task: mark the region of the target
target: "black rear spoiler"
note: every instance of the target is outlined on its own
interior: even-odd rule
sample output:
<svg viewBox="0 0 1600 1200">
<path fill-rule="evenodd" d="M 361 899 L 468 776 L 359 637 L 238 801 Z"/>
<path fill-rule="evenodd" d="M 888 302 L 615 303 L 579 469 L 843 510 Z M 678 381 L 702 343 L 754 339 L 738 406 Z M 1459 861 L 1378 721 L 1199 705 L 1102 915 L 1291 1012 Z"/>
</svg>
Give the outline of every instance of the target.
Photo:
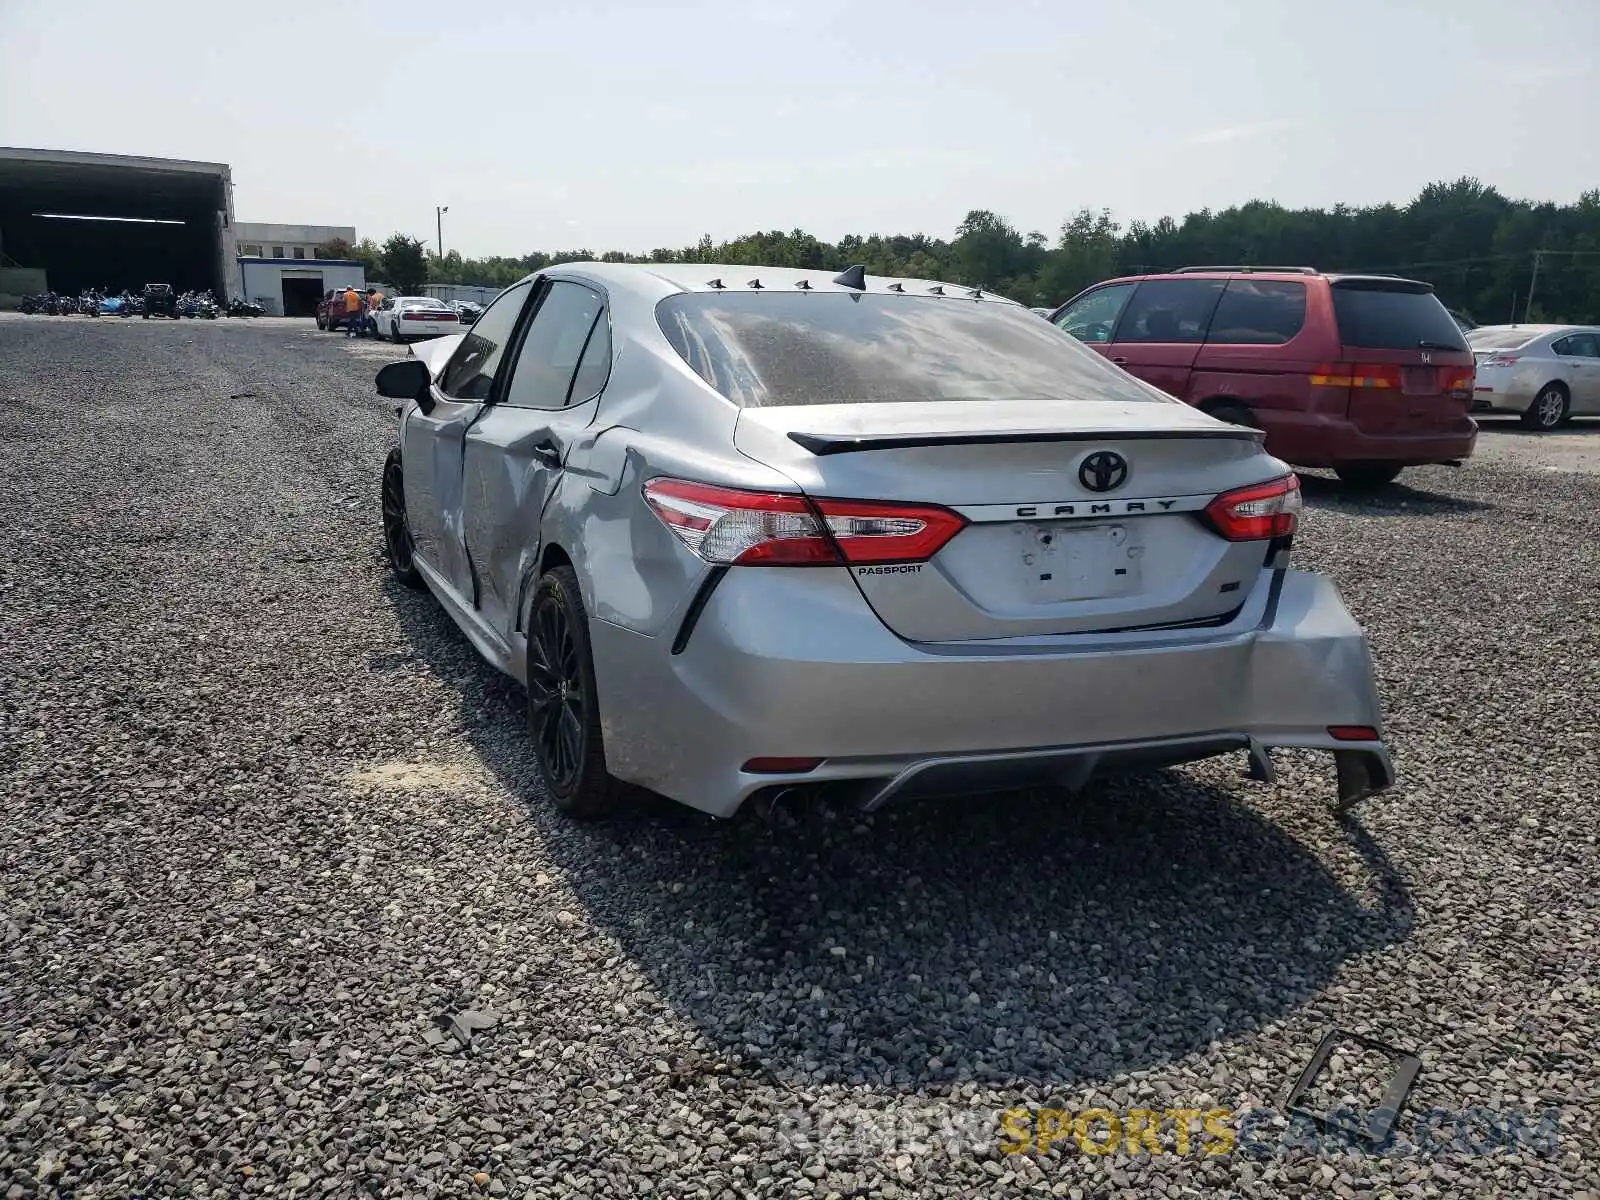
<svg viewBox="0 0 1600 1200">
<path fill-rule="evenodd" d="M 1392 276 L 1374 275 L 1329 276 L 1329 282 L 1332 287 L 1417 294 L 1432 293 L 1435 289 L 1431 283 Z"/>
<path fill-rule="evenodd" d="M 1031 431 L 889 435 L 837 435 L 797 432 L 788 432 L 789 439 L 817 456 L 878 450 L 953 445 L 1008 444 L 1061 442 L 1159 440 L 1171 437 L 1263 441 L 1264 432 L 1246 427 L 1229 425 L 1220 429 L 1168 430 Z"/>
</svg>

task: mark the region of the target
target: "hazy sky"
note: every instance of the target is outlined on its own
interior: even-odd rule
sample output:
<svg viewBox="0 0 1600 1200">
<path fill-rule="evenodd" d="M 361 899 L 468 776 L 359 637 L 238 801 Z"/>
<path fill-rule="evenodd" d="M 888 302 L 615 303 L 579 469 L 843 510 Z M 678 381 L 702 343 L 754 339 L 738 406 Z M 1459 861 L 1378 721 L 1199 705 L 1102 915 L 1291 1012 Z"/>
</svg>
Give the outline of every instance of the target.
<svg viewBox="0 0 1600 1200">
<path fill-rule="evenodd" d="M 1091 4 L 1040 0 L 763 0 L 647 5 L 604 0 L 507 4 L 412 0 L 186 4 L 170 0 L 0 0 L 0 144 L 204 159 L 231 163 L 239 220 L 353 225 L 380 240 L 397 229 L 433 240 L 435 204 L 446 204 L 445 245 L 471 255 L 574 248 L 642 250 L 762 229 L 801 227 L 830 240 L 849 232 L 950 232 L 969 208 L 993 208 L 1018 226 L 1052 234 L 1077 207 L 1108 207 L 1124 221 L 1267 198 L 1292 206 L 1408 200 L 1428 181 L 1472 174 L 1514 196 L 1569 202 L 1600 183 L 1600 0 L 1137 0 Z"/>
</svg>

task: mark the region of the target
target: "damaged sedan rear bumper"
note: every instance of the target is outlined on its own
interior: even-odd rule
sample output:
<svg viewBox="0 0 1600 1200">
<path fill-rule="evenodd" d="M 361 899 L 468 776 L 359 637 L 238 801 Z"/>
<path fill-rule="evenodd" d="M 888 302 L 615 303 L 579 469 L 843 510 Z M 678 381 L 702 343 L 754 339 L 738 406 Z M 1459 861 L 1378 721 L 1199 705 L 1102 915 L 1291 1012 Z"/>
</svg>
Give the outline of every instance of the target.
<svg viewBox="0 0 1600 1200">
<path fill-rule="evenodd" d="M 819 569 L 805 572 L 735 571 L 713 590 L 687 641 L 647 637 L 598 620 L 591 627 L 608 765 L 614 774 L 717 816 L 730 816 L 751 796 L 788 786 L 841 785 L 868 809 L 925 795 L 969 793 L 1045 779 L 1075 787 L 1104 772 L 1160 767 L 1244 750 L 1257 777 L 1270 776 L 1270 747 L 1328 750 L 1336 758 L 1340 809 L 1393 785 L 1366 639 L 1326 577 L 1290 569 L 1265 574 L 1226 626 L 937 645 L 907 643 L 883 626 L 844 570 Z"/>
</svg>

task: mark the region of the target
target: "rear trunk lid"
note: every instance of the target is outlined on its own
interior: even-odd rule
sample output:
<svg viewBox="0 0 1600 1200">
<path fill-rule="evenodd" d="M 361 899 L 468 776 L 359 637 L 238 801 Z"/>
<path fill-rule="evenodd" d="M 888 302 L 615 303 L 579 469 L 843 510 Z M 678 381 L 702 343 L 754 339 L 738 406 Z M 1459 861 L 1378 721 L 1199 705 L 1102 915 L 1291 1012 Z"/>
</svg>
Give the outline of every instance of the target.
<svg viewBox="0 0 1600 1200">
<path fill-rule="evenodd" d="M 1542 333 L 1542 328 L 1479 331 L 1470 341 L 1475 361 L 1475 392 L 1483 398 L 1485 407 L 1492 405 L 1496 396 L 1508 393 L 1513 379 L 1522 363 L 1527 359 L 1530 346 Z"/>
<path fill-rule="evenodd" d="M 892 567 L 852 566 L 851 573 L 880 620 L 908 641 L 941 642 L 1046 636 L 1210 621 L 1236 610 L 1265 565 L 1263 542 L 1228 543 L 1203 522 L 1200 511 L 1220 492 L 1286 474 L 1287 468 L 1262 452 L 1257 432 L 1219 422 L 1182 404 L 1087 400 L 1080 402 L 934 402 L 801 405 L 743 409 L 735 429 L 738 450 L 788 475 L 808 496 L 939 504 L 959 512 L 969 523 L 927 563 Z"/>
<path fill-rule="evenodd" d="M 1350 388 L 1346 416 L 1366 434 L 1440 434 L 1457 428 L 1472 404 L 1474 357 L 1461 331 L 1427 283 L 1385 277 L 1347 276 L 1330 278 L 1342 350 L 1340 362 L 1325 365 L 1312 382 Z"/>
</svg>

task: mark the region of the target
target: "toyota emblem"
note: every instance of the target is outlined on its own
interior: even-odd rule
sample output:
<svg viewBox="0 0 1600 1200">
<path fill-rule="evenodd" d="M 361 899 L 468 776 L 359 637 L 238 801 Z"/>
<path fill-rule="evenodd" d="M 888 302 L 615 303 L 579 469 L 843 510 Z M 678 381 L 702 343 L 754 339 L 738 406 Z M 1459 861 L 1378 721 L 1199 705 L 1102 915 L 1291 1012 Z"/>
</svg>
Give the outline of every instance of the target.
<svg viewBox="0 0 1600 1200">
<path fill-rule="evenodd" d="M 1126 480 L 1128 473 L 1128 462 L 1117 452 L 1102 450 L 1088 455 L 1079 466 L 1078 476 L 1081 483 L 1089 491 L 1101 493 L 1112 491 L 1122 485 Z"/>
</svg>

